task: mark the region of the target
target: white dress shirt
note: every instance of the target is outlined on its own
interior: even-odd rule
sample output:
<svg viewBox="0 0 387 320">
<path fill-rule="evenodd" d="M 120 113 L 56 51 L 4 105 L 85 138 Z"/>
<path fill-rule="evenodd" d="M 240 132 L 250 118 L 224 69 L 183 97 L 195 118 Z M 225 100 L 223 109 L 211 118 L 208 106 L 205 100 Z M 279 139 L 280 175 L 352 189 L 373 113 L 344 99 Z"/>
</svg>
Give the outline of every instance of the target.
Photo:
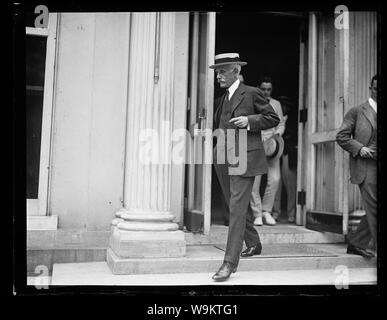
<svg viewBox="0 0 387 320">
<path fill-rule="evenodd" d="M 240 81 L 238 78 L 227 90 L 229 94 L 228 98 L 230 101 L 232 97 L 237 88 L 239 87 Z"/>
<path fill-rule="evenodd" d="M 228 95 L 228 100 L 230 101 L 234 93 L 239 86 L 240 82 L 240 80 L 238 79 L 227 89 Z M 248 123 L 246 129 L 249 130 L 250 130 L 250 126 Z"/>
<path fill-rule="evenodd" d="M 377 102 L 375 101 L 370 97 L 368 100 L 369 103 L 374 110 L 376 113 L 377 111 Z"/>
</svg>

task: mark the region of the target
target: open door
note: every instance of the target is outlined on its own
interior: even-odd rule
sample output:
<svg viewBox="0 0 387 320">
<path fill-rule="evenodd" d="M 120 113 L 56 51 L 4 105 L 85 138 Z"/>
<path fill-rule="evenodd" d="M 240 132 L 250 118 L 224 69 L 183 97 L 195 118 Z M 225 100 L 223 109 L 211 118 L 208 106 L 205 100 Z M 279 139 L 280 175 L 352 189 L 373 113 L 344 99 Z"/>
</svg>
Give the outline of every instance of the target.
<svg viewBox="0 0 387 320">
<path fill-rule="evenodd" d="M 299 41 L 300 45 L 299 54 L 299 99 L 298 97 L 299 104 L 298 109 L 299 111 L 298 124 L 297 168 L 297 190 L 296 217 L 296 225 L 305 225 L 305 202 L 306 176 L 305 169 L 306 160 L 303 153 L 305 149 L 306 141 L 306 124 L 307 100 L 308 78 L 308 26 L 308 17 L 300 23 L 300 32 Z"/>
<path fill-rule="evenodd" d="M 186 173 L 184 223 L 188 231 L 209 233 L 211 218 L 211 189 L 212 135 L 206 134 L 212 131 L 213 99 L 213 93 L 214 75 L 213 70 L 209 69 L 209 65 L 213 64 L 215 45 L 215 13 L 200 13 L 196 12 L 191 14 L 190 19 L 190 48 L 187 123 L 190 134 L 187 146 L 187 158 L 189 162 L 186 167 Z"/>
<path fill-rule="evenodd" d="M 334 21 L 335 17 L 333 13 L 310 13 L 309 18 L 307 44 L 303 49 L 307 51 L 304 75 L 304 86 L 306 93 L 303 98 L 304 106 L 300 110 L 300 135 L 299 155 L 302 159 L 299 164 L 298 191 L 298 223 L 304 225 L 308 228 L 320 231 L 327 231 L 346 234 L 348 219 L 348 211 L 344 206 L 346 180 L 344 169 L 344 152 L 335 141 L 336 133 L 342 122 L 344 113 L 344 95 L 347 91 L 345 87 L 348 80 L 348 71 L 346 67 L 348 63 L 348 35 L 341 29 L 336 29 Z"/>
</svg>

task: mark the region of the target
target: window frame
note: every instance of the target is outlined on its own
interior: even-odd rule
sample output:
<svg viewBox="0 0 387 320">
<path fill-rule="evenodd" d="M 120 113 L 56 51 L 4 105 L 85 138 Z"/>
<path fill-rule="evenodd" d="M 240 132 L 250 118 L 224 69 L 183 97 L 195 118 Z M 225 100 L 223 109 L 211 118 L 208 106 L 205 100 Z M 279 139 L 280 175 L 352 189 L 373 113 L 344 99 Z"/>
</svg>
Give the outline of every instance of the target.
<svg viewBox="0 0 387 320">
<path fill-rule="evenodd" d="M 27 209 L 27 216 L 44 216 L 48 215 L 48 199 L 49 187 L 50 164 L 52 121 L 53 112 L 54 96 L 55 70 L 56 55 L 57 29 L 59 18 L 57 13 L 49 13 L 49 20 L 47 28 L 38 28 L 26 27 L 26 36 L 38 36 L 47 38 L 46 50 L 45 71 L 42 118 L 41 138 L 40 151 L 39 176 L 38 199 L 26 199 Z"/>
</svg>

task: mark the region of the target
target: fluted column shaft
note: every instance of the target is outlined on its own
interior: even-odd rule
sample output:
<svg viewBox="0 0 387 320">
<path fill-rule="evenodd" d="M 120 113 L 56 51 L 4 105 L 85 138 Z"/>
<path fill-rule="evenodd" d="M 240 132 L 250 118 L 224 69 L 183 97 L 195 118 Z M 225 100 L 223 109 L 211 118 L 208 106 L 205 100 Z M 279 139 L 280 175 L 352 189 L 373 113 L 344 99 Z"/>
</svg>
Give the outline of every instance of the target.
<svg viewBox="0 0 387 320">
<path fill-rule="evenodd" d="M 171 13 L 133 13 L 131 19 L 131 36 L 130 43 L 128 101 L 124 190 L 124 207 L 116 213 L 117 219 L 113 220 L 112 224 L 123 230 L 140 230 L 149 231 L 154 230 L 165 231 L 178 230 L 178 225 L 172 221 L 174 217 L 170 210 L 171 170 L 170 149 L 172 124 L 173 106 L 174 48 L 175 15 Z M 144 162 L 144 155 L 157 156 L 151 159 L 151 163 Z"/>
</svg>

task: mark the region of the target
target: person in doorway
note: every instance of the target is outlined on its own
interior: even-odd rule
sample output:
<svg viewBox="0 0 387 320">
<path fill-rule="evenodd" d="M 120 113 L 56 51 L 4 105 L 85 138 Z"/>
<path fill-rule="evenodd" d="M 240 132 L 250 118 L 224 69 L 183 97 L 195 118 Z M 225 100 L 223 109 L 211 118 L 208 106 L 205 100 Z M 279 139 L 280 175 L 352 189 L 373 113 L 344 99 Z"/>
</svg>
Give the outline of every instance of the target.
<svg viewBox="0 0 387 320">
<path fill-rule="evenodd" d="M 285 125 L 285 130 L 283 134 L 284 144 L 284 151 L 280 161 L 281 175 L 279 188 L 278 188 L 274 204 L 273 209 L 273 216 L 277 221 L 281 213 L 281 198 L 282 194 L 281 189 L 281 182 L 286 190 L 287 199 L 286 210 L 288 222 L 293 223 L 295 222 L 296 203 L 296 191 L 297 177 L 296 173 L 297 167 L 297 152 L 298 130 L 297 111 L 294 107 L 294 105 L 290 99 L 286 96 L 282 96 L 277 99 L 281 103 Z M 277 216 L 274 215 L 277 212 Z"/>
<path fill-rule="evenodd" d="M 259 226 L 263 224 L 263 220 L 267 225 L 275 225 L 276 221 L 271 214 L 273 207 L 276 194 L 278 189 L 280 178 L 280 159 L 276 157 L 272 159 L 268 159 L 268 164 L 267 183 L 262 201 L 261 199 L 260 192 L 261 176 L 257 176 L 255 179 L 250 202 L 255 219 L 254 224 Z M 262 77 L 259 82 L 258 86 L 263 92 L 266 98 L 269 99 L 269 103 L 274 109 L 280 120 L 277 126 L 268 129 L 262 130 L 262 141 L 264 143 L 270 139 L 275 135 L 282 137 L 285 129 L 285 123 L 280 102 L 272 98 L 273 82 L 271 78 L 267 77 Z"/>
<path fill-rule="evenodd" d="M 214 151 L 214 166 L 230 211 L 228 234 L 225 254 L 223 263 L 220 268 L 213 276 L 213 281 L 226 281 L 232 273 L 236 271 L 240 257 L 256 255 L 261 253 L 262 247 L 258 233 L 254 227 L 252 211 L 249 202 L 255 176 L 267 173 L 267 163 L 263 148 L 261 137 L 261 131 L 278 125 L 279 117 L 263 94 L 260 89 L 244 85 L 238 78 L 242 66 L 248 63 L 240 60 L 238 53 L 223 53 L 215 56 L 215 64 L 209 67 L 215 70 L 217 80 L 221 88 L 227 89 L 222 97 L 214 115 L 215 124 L 214 128 L 225 133 L 226 139 L 224 144 L 218 141 Z M 244 171 L 236 174 L 230 170 L 234 164 L 230 160 L 226 151 L 232 143 L 227 136 L 230 132 L 235 138 L 246 133 L 247 139 L 247 147 L 243 152 L 237 146 L 235 151 L 239 151 L 239 157 L 244 156 L 246 160 L 246 167 Z M 217 155 L 222 153 L 225 155 L 223 164 Z M 248 248 L 242 252 L 243 240 Z"/>
<path fill-rule="evenodd" d="M 228 202 L 226 201 L 223 203 L 224 207 L 222 211 L 223 224 L 226 226 L 229 226 L 229 212 Z M 219 104 L 221 100 L 222 96 L 218 97 L 219 98 L 214 99 L 214 111 L 216 108 Z M 242 74 L 238 74 L 238 78 L 241 83 L 244 83 L 244 77 Z M 215 116 L 214 119 L 213 128 L 217 127 L 216 126 L 215 121 Z M 222 191 L 222 197 L 224 197 L 224 193 Z"/>
<path fill-rule="evenodd" d="M 377 78 L 376 74 L 372 79 L 370 85 L 370 96 L 368 100 L 359 106 L 351 108 L 346 114 L 342 124 L 336 136 L 336 140 L 340 147 L 350 153 L 350 179 L 353 184 L 358 184 L 366 214 L 363 216 L 357 229 L 354 233 L 348 235 L 348 241 L 347 254 L 353 254 L 360 255 L 368 259 L 374 257 L 374 254 L 367 249 L 372 238 L 375 251 L 377 246 L 377 196 L 376 194 L 377 182 Z"/>
</svg>

